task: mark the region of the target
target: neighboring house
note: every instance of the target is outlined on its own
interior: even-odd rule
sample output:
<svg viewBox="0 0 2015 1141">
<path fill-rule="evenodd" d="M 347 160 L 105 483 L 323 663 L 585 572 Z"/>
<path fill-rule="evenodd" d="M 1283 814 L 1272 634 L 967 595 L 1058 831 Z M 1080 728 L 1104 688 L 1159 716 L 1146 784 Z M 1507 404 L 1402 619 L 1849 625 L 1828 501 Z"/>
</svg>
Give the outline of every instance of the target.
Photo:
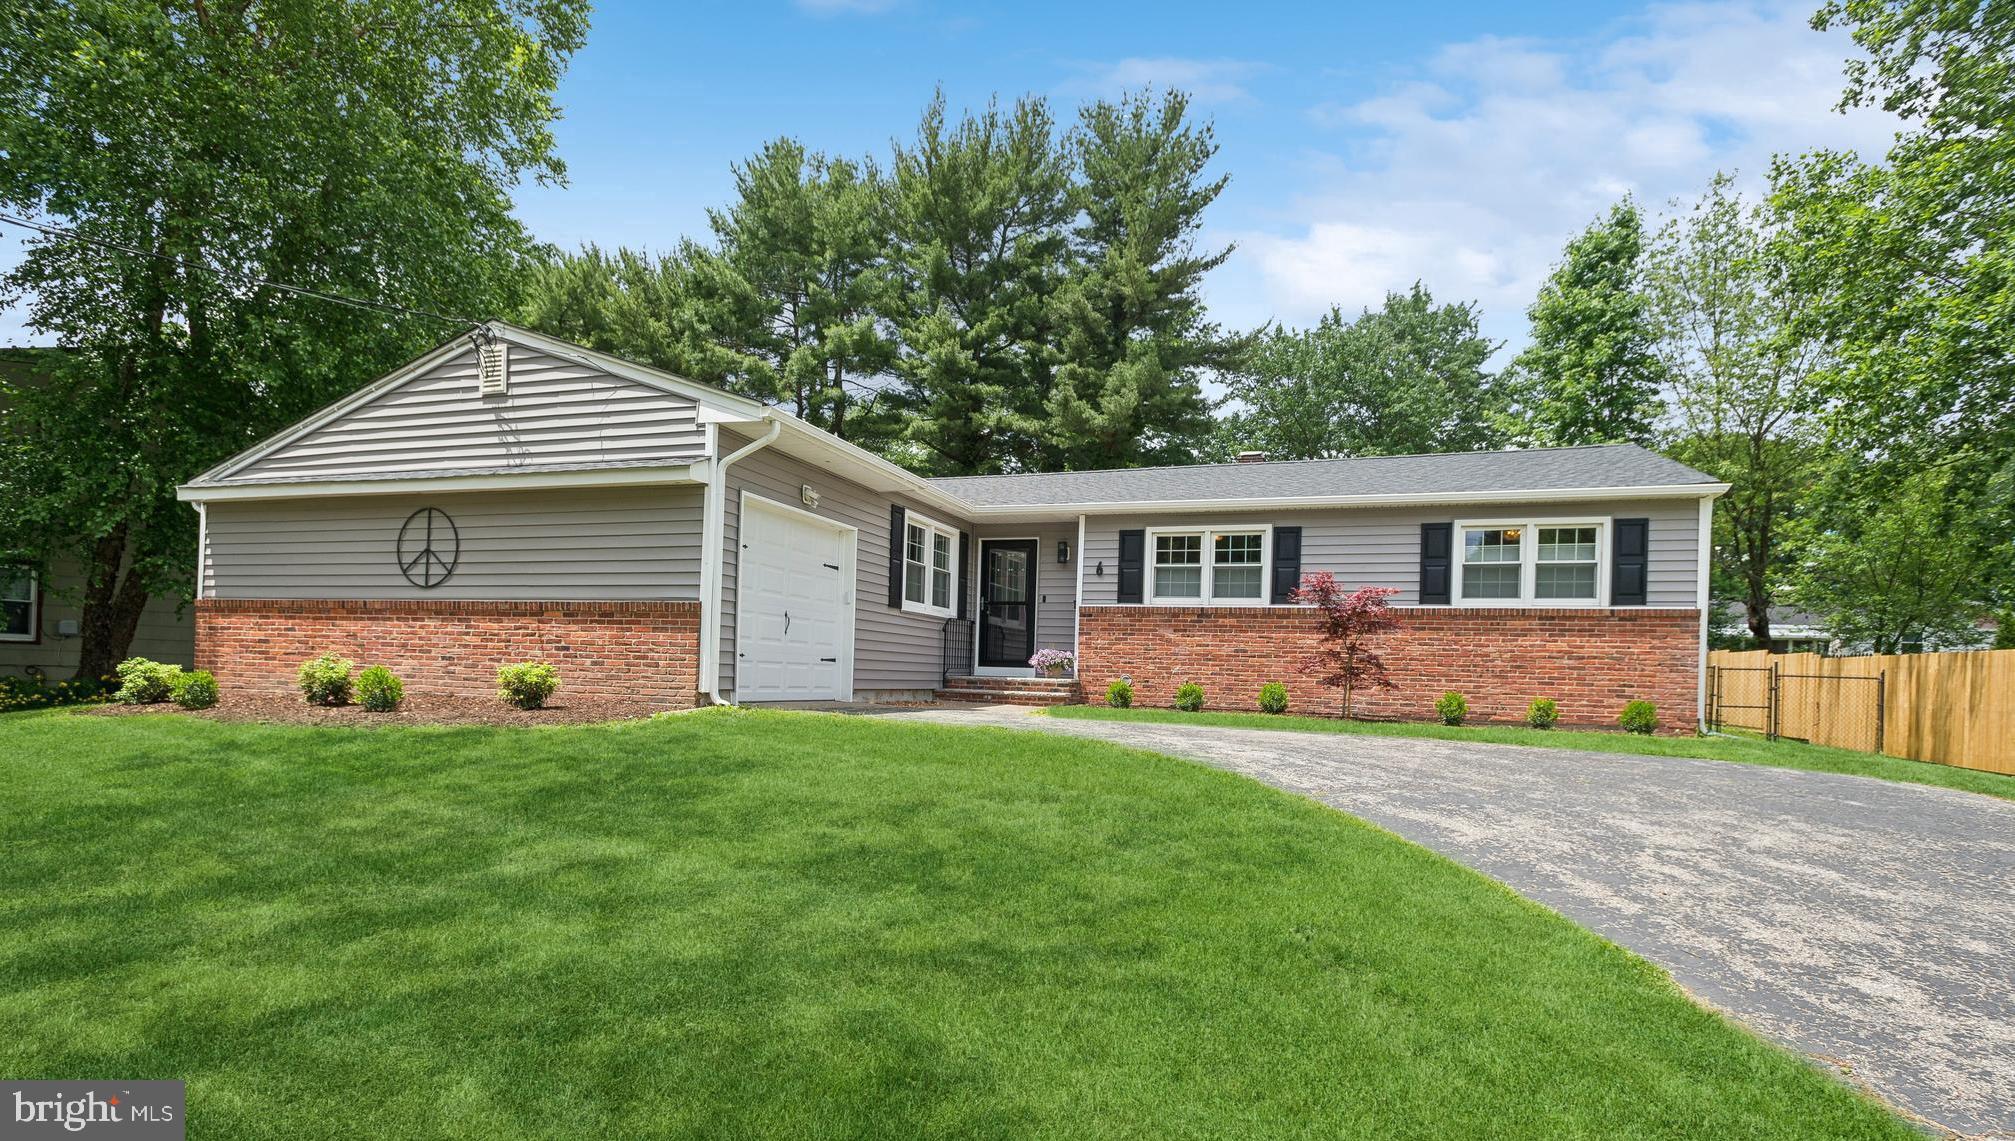
<svg viewBox="0 0 2015 1141">
<path fill-rule="evenodd" d="M 1337 698 L 1293 668 L 1314 645 L 1313 612 L 1287 601 L 1303 573 L 1329 569 L 1347 584 L 1393 586 L 1407 632 L 1386 655 L 1401 689 L 1359 696 L 1369 714 L 1421 717 L 1444 689 L 1463 689 L 1478 717 L 1518 717 L 1533 696 L 1557 697 L 1568 720 L 1609 723 L 1626 699 L 1656 700 L 1671 726 L 1695 724 L 1706 633 L 1706 546 L 1712 502 L 1726 485 L 1636 446 L 926 480 L 761 403 L 523 330 L 495 323 L 444 346 L 182 487 L 202 514 L 197 659 L 230 686 L 284 689 L 301 659 L 325 650 L 392 666 L 417 690 L 490 694 L 497 664 L 536 656 L 557 663 L 571 692 L 635 695 L 662 702 L 925 698 L 959 675 L 1025 676 L 1036 648 L 1075 649 L 1088 690 L 1130 675 L 1144 704 L 1167 704 L 1179 681 L 1202 682 L 1212 707 L 1249 709 L 1263 681 L 1286 681 L 1298 710 L 1334 710 Z"/>
<path fill-rule="evenodd" d="M 1771 635 L 1768 646 L 1760 647 L 1775 653 L 1814 653 L 1831 656 L 1859 656 L 1874 653 L 1874 646 L 1868 642 L 1848 642 L 1833 636 L 1821 617 L 1788 608 L 1772 607 L 1770 611 Z M 1914 653 L 1980 650 L 1992 647 L 1999 627 L 1992 617 L 1982 617 L 1975 624 L 1971 636 L 1946 637 L 1934 636 L 1902 643 L 1900 653 Z M 1730 606 L 1723 609 L 1713 633 L 1731 638 L 1749 638 L 1750 632 L 1739 607 Z"/>
<path fill-rule="evenodd" d="M 79 659 L 80 602 L 84 587 L 82 566 L 66 559 L 51 567 L 45 576 L 24 568 L 0 566 L 0 675 L 36 675 L 57 679 L 73 676 Z M 194 661 L 194 621 L 175 599 L 155 597 L 144 608 L 129 652 L 184 666 Z M 32 384 L 38 375 L 47 376 L 45 358 L 63 350 L 42 348 L 0 348 L 0 375 L 12 384 Z M 4 392 L 0 392 L 0 417 L 7 415 Z"/>
</svg>

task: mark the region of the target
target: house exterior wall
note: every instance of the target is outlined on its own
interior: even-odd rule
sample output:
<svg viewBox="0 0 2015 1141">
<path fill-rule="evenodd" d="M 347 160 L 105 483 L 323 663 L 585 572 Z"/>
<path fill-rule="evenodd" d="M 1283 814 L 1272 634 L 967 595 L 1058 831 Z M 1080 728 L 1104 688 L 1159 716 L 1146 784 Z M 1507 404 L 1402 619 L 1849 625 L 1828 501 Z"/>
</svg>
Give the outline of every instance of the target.
<svg viewBox="0 0 2015 1141">
<path fill-rule="evenodd" d="M 65 619 L 81 621 L 82 569 L 74 562 L 60 562 L 40 581 L 39 632 L 34 641 L 0 640 L 0 674 L 26 674 L 31 667 L 50 680 L 63 680 L 75 675 L 81 642 L 78 637 L 57 638 L 58 624 Z M 150 599 L 142 613 L 128 654 L 185 666 L 194 664 L 194 618 L 188 609 L 172 597 L 157 596 Z"/>
<path fill-rule="evenodd" d="M 1348 588 L 1377 586 L 1397 588 L 1394 605 L 1418 603 L 1421 524 L 1433 522 L 1556 517 L 1649 519 L 1648 605 L 1697 607 L 1699 544 L 1699 501 L 1695 498 L 1429 507 L 1225 512 L 1221 515 L 1172 514 L 1089 517 L 1086 523 L 1084 592 L 1086 606 L 1117 604 L 1118 533 L 1125 529 L 1231 524 L 1302 526 L 1302 572 L 1329 570 Z M 1095 571 L 1102 562 L 1105 574 Z"/>
<path fill-rule="evenodd" d="M 1415 720 L 1432 719 L 1434 700 L 1449 689 L 1465 693 L 1475 721 L 1518 721 L 1533 698 L 1550 697 L 1559 702 L 1562 723 L 1611 727 L 1626 700 L 1655 701 L 1665 730 L 1696 729 L 1701 617 L 1698 609 L 1428 607 L 1398 611 L 1404 629 L 1380 648 L 1396 690 L 1359 691 L 1353 702 L 1359 716 Z M 1137 705 L 1170 707 L 1177 684 L 1195 681 L 1206 690 L 1206 709 L 1255 710 L 1260 685 L 1279 680 L 1290 690 L 1290 713 L 1340 714 L 1342 694 L 1301 675 L 1295 667 L 1319 648 L 1317 615 L 1303 607 L 1161 607 L 1089 606 L 1081 612 L 1080 676 L 1093 699 L 1118 676 L 1132 677 Z"/>
<path fill-rule="evenodd" d="M 643 487 L 329 497 L 262 501 L 217 501 L 207 506 L 203 596 L 224 599 L 591 600 L 699 600 L 702 488 L 699 484 Z M 399 531 L 414 511 L 435 506 L 450 515 L 460 536 L 460 559 L 447 581 L 423 590 L 403 577 L 397 557 Z"/>
<path fill-rule="evenodd" d="M 723 535 L 720 688 L 732 695 L 736 657 L 735 630 L 741 501 L 744 490 L 857 528 L 853 686 L 856 694 L 929 693 L 943 683 L 943 618 L 901 610 L 888 605 L 889 510 L 893 504 L 969 533 L 970 523 L 906 497 L 872 490 L 787 454 L 774 445 L 737 460 L 726 472 Z M 723 457 L 749 442 L 748 436 L 722 428 L 717 447 Z M 804 508 L 800 489 L 808 484 L 820 493 L 817 508 Z"/>
<path fill-rule="evenodd" d="M 401 676 L 410 692 L 495 698 L 497 667 L 517 661 L 542 660 L 558 666 L 563 684 L 553 703 L 562 705 L 570 694 L 633 699 L 678 709 L 696 703 L 701 605 L 696 601 L 495 601 L 323 599 L 207 599 L 197 602 L 196 664 L 213 671 L 226 691 L 291 692 L 299 663 L 327 651 L 353 659 L 361 666 L 383 664 Z"/>
<path fill-rule="evenodd" d="M 1018 524 L 986 524 L 975 528 L 971 552 L 973 562 L 968 573 L 968 613 L 976 616 L 979 590 L 979 541 L 992 538 L 1035 538 L 1037 542 L 1037 595 L 1035 648 L 1071 651 L 1076 637 L 1076 580 L 1081 552 L 1077 551 L 1077 526 L 1075 516 L 1066 523 Z M 1068 542 L 1071 547 L 1071 560 L 1061 565 L 1055 560 L 1058 542 Z"/>
<path fill-rule="evenodd" d="M 693 401 L 593 368 L 511 345 L 508 392 L 490 397 L 479 394 L 476 351 L 470 347 L 363 405 L 235 471 L 227 482 L 359 478 L 404 473 L 506 470 L 534 465 L 678 464 L 704 456 L 707 437 Z"/>
</svg>

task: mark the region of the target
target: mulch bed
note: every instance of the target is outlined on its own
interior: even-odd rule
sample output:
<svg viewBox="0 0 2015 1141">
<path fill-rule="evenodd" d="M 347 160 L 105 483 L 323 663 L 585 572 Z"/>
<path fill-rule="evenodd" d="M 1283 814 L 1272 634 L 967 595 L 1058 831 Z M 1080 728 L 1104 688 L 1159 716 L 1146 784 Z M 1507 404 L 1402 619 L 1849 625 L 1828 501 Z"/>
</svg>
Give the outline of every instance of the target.
<svg viewBox="0 0 2015 1141">
<path fill-rule="evenodd" d="M 355 705 L 332 707 L 307 705 L 297 694 L 226 694 L 210 710 L 184 711 L 169 703 L 135 706 L 114 704 L 86 707 L 77 712 L 88 715 L 115 716 L 170 713 L 219 721 L 356 726 L 407 725 L 490 725 L 519 726 L 587 723 L 640 718 L 665 709 L 664 705 L 636 699 L 608 698 L 561 694 L 547 709 L 523 711 L 492 698 L 409 693 L 396 712 L 370 713 Z"/>
</svg>

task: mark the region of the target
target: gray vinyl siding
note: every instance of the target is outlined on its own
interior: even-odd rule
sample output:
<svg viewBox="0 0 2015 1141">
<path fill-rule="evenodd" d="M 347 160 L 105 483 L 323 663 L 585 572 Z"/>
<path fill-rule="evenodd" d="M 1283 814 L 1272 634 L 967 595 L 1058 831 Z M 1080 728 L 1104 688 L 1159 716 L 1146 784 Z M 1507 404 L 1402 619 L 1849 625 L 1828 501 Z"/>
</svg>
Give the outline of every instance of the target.
<svg viewBox="0 0 2015 1141">
<path fill-rule="evenodd" d="M 632 488 L 568 489 L 316 498 L 208 504 L 205 596 L 220 598 L 503 600 L 698 600 L 703 489 L 699 484 Z M 450 579 L 428 590 L 414 586 L 401 575 L 396 554 L 399 531 L 413 511 L 430 505 L 448 513 L 460 534 L 460 559 Z"/>
<path fill-rule="evenodd" d="M 724 692 L 732 692 L 736 659 L 735 630 L 740 509 L 743 490 L 801 509 L 801 488 L 808 483 L 820 493 L 816 514 L 857 528 L 853 686 L 856 691 L 933 690 L 943 684 L 942 618 L 894 609 L 888 605 L 889 518 L 892 502 L 955 529 L 970 531 L 970 523 L 906 498 L 872 491 L 783 453 L 774 445 L 737 461 L 726 473 L 722 578 L 720 686 Z M 719 435 L 719 454 L 727 455 L 748 441 L 748 437 L 723 429 Z"/>
<path fill-rule="evenodd" d="M 1649 606 L 1696 607 L 1699 501 L 1691 499 L 1654 500 L 1416 508 L 1292 511 L 1204 516 L 1161 515 L 1095 516 L 1088 520 L 1085 544 L 1085 605 L 1111 605 L 1117 601 L 1117 533 L 1124 529 L 1249 524 L 1296 525 L 1303 527 L 1302 571 L 1330 570 L 1348 587 L 1379 586 L 1399 589 L 1395 604 L 1418 604 L 1420 524 L 1431 522 L 1531 518 L 1649 518 Z M 1104 575 L 1093 571 L 1102 562 Z"/>
<path fill-rule="evenodd" d="M 1037 578 L 1036 649 L 1074 650 L 1076 634 L 1076 581 L 1078 562 L 1076 520 L 1074 516 L 1067 524 L 995 524 L 978 527 L 972 547 L 973 566 L 969 569 L 968 613 L 977 614 L 979 541 L 988 538 L 1037 538 Z M 1056 563 L 1057 543 L 1067 540 L 1073 548 L 1072 561 L 1067 564 Z"/>
<path fill-rule="evenodd" d="M 472 347 L 240 470 L 225 481 L 347 478 L 556 465 L 683 463 L 705 455 L 706 435 L 694 402 L 602 371 L 511 345 L 508 393 L 485 397 L 478 393 L 476 354 Z"/>
<path fill-rule="evenodd" d="M 24 674 L 31 666 L 53 681 L 74 676 L 82 640 L 76 637 L 58 638 L 55 633 L 61 620 L 80 620 L 83 576 L 80 565 L 67 561 L 59 564 L 40 582 L 39 641 L 0 641 L 0 675 Z M 128 654 L 185 666 L 193 665 L 194 629 L 192 612 L 174 597 L 155 596 L 145 604 Z"/>
</svg>

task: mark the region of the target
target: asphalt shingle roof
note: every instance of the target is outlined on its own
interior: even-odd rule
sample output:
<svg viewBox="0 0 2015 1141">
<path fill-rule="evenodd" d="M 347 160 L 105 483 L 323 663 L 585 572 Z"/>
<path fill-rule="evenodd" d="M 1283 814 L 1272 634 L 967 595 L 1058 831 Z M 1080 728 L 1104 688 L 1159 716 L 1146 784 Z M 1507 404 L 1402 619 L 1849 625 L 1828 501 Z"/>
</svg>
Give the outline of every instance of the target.
<svg viewBox="0 0 2015 1141">
<path fill-rule="evenodd" d="M 976 506 L 1063 506 L 1106 503 L 1169 502 L 1373 495 L 1409 496 L 1514 491 L 1553 491 L 1717 483 L 1712 477 L 1635 444 L 1567 448 L 1326 460 L 1210 464 L 1170 467 L 938 478 L 931 483 Z"/>
</svg>

